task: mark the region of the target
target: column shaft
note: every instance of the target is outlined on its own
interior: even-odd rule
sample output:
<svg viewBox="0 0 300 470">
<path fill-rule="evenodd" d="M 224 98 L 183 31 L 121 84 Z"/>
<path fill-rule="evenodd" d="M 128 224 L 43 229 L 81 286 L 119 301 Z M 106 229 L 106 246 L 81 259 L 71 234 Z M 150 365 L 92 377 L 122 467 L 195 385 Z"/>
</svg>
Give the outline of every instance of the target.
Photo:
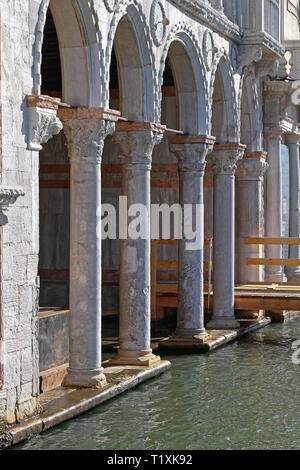
<svg viewBox="0 0 300 470">
<path fill-rule="evenodd" d="M 285 135 L 289 150 L 289 157 L 290 167 L 289 171 L 290 179 L 290 200 L 289 223 L 289 236 L 291 237 L 300 238 L 300 173 L 299 150 L 300 135 L 294 134 Z M 300 282 L 300 267 L 287 267 L 285 271 L 289 282 Z M 289 258 L 300 259 L 300 245 L 289 246 Z"/>
<path fill-rule="evenodd" d="M 266 178 L 265 207 L 265 237 L 282 237 L 282 176 L 281 155 L 282 133 L 281 128 L 275 128 L 265 132 L 266 137 L 268 157 L 267 159 L 269 166 Z M 266 266 L 265 271 L 265 280 L 269 282 L 276 282 L 287 281 L 283 271 L 283 267 L 279 266 Z M 281 245 L 267 245 L 265 248 L 265 254 L 266 258 L 282 258 L 283 254 Z"/>
<path fill-rule="evenodd" d="M 247 266 L 247 258 L 258 258 L 263 257 L 263 250 L 261 245 L 245 245 L 245 238 L 252 237 L 262 237 L 264 234 L 264 216 L 263 193 L 263 185 L 264 175 L 268 167 L 266 160 L 266 153 L 260 152 L 255 152 L 246 154 L 245 158 L 238 163 L 236 175 L 237 230 L 237 273 L 236 280 L 238 284 L 245 284 L 248 282 L 256 282 L 263 281 L 263 271 L 262 267 L 256 266 Z"/>
<path fill-rule="evenodd" d="M 98 119 L 74 119 L 64 121 L 64 126 L 71 166 L 71 209 L 70 242 L 70 366 L 63 385 L 71 387 L 92 387 L 99 388 L 105 385 L 106 381 L 101 364 L 101 205 L 101 160 L 105 137 L 114 132 L 114 123 Z"/>
<path fill-rule="evenodd" d="M 177 329 L 173 339 L 182 340 L 182 338 L 191 339 L 195 341 L 202 341 L 208 336 L 204 327 L 204 274 L 203 270 L 204 256 L 204 213 L 203 190 L 203 180 L 206 163 L 206 155 L 212 150 L 215 140 L 213 137 L 200 136 L 189 136 L 189 142 L 195 141 L 192 143 L 176 143 L 183 139 L 182 137 L 171 138 L 171 151 L 177 155 L 179 163 L 180 204 L 184 215 L 183 220 L 183 237 L 179 243 L 179 267 L 178 290 L 178 314 Z M 190 248 L 188 243 L 191 243 L 186 232 L 187 227 L 185 225 L 186 217 L 186 213 L 188 206 L 192 206 L 197 233 L 195 241 Z"/>
<path fill-rule="evenodd" d="M 129 212 L 136 204 L 136 212 L 140 212 L 141 222 L 144 227 L 144 236 L 137 239 L 132 238 L 132 234 L 128 233 L 128 238 L 121 241 L 120 295 L 120 348 L 116 356 L 111 359 L 108 364 L 144 365 L 149 366 L 161 361 L 159 357 L 152 354 L 151 344 L 151 298 L 150 294 L 151 272 L 150 253 L 151 249 L 150 230 L 150 214 L 151 200 L 150 177 L 153 147 L 160 142 L 163 134 L 150 130 L 136 130 L 118 131 L 113 139 L 120 148 L 123 163 L 122 182 L 122 195 L 127 197 L 127 201 Z M 120 130 L 125 126 L 119 125 Z"/>
<path fill-rule="evenodd" d="M 235 234 L 235 174 L 237 161 L 241 159 L 245 150 L 245 146 L 234 144 L 216 145 L 210 160 L 213 164 L 214 178 L 214 259 L 213 263 L 214 277 L 213 318 L 208 324 L 208 328 L 213 329 L 233 329 L 239 327 L 239 323 L 236 322 L 234 314 L 234 283 L 235 261 L 235 252 L 234 248 Z"/>
</svg>

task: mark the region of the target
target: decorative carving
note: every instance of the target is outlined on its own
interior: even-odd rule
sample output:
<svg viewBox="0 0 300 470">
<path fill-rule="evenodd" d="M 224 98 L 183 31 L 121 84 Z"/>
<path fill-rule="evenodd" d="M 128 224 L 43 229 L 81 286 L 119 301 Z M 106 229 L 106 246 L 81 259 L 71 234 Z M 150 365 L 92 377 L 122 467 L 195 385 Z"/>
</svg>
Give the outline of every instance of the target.
<svg viewBox="0 0 300 470">
<path fill-rule="evenodd" d="M 210 143 L 196 144 L 198 143 L 191 144 L 188 143 L 184 144 L 170 144 L 170 151 L 176 155 L 178 159 L 179 167 L 179 171 L 183 173 L 186 172 L 198 174 L 198 176 L 203 177 L 205 172 L 206 164 L 206 158 L 208 153 L 212 151 L 214 145 Z"/>
<path fill-rule="evenodd" d="M 167 27 L 170 23 L 166 17 L 165 10 L 162 4 L 159 0 L 154 0 L 151 8 L 150 17 L 150 23 L 152 35 L 154 42 L 156 46 L 160 46 L 165 38 L 167 29 Z"/>
<path fill-rule="evenodd" d="M 41 143 L 42 144 L 46 143 L 53 135 L 57 135 L 61 131 L 63 127 L 61 121 L 57 117 L 56 110 L 37 107 L 28 107 L 29 123 L 29 139 L 28 146 L 29 150 L 41 151 L 42 147 Z"/>
<path fill-rule="evenodd" d="M 237 165 L 236 178 L 240 180 L 246 179 L 252 179 L 250 180 L 256 179 L 258 180 L 263 178 L 269 166 L 269 165 L 264 158 L 243 158 L 242 160 L 238 161 Z"/>
<path fill-rule="evenodd" d="M 214 45 L 214 41 L 212 32 L 208 30 L 206 30 L 203 37 L 203 49 L 204 59 L 205 65 L 208 71 L 210 71 L 213 63 L 215 53 L 219 51 L 218 50 Z"/>
<path fill-rule="evenodd" d="M 147 130 L 143 130 L 141 131 L 119 131 L 114 134 L 113 141 L 120 148 L 122 161 L 125 166 L 137 166 L 144 169 L 146 171 L 150 171 L 152 164 L 152 155 L 154 147 L 160 143 L 163 137 L 162 133 L 155 132 Z"/>
<path fill-rule="evenodd" d="M 263 47 L 257 46 L 239 46 L 238 51 L 239 55 L 237 60 L 239 73 L 242 73 L 245 67 L 249 66 L 251 63 L 255 62 L 259 62 L 262 58 L 263 53 L 262 48 Z"/>
<path fill-rule="evenodd" d="M 10 206 L 14 204 L 18 198 L 25 195 L 25 193 L 22 188 L 9 188 L 1 186 L 0 187 L 0 226 L 6 225 L 8 221 L 7 212 Z"/>
<path fill-rule="evenodd" d="M 113 134 L 115 129 L 115 124 L 114 122 L 98 119 L 76 119 L 72 120 L 68 120 L 64 121 L 64 130 L 67 140 L 68 152 L 70 159 L 79 158 L 84 158 L 93 160 L 96 160 L 96 164 L 101 164 L 105 138 L 109 135 Z"/>
<path fill-rule="evenodd" d="M 113 12 L 117 9 L 119 1 L 117 0 L 104 0 L 104 3 L 106 7 L 109 12 Z"/>
<path fill-rule="evenodd" d="M 208 162 L 212 164 L 212 169 L 215 175 L 223 175 L 234 176 L 237 168 L 237 162 L 243 158 L 244 152 L 246 147 L 242 145 L 230 144 L 226 144 L 224 145 L 219 145 L 215 146 L 214 151 L 210 154 L 208 158 Z"/>
</svg>

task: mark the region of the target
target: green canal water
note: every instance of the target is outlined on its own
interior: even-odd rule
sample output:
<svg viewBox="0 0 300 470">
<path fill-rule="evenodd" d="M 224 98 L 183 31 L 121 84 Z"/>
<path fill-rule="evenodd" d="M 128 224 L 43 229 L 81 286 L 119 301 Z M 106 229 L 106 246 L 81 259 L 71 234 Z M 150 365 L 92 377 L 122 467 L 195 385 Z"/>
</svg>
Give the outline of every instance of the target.
<svg viewBox="0 0 300 470">
<path fill-rule="evenodd" d="M 77 418 L 63 424 L 14 448 L 25 449 L 54 450 L 58 449 L 107 450 L 186 450 L 213 449 L 300 449 L 300 366 L 292 363 L 292 342 L 300 340 L 300 319 L 296 319 L 284 325 L 272 325 L 213 353 L 202 356 L 168 356 L 172 363 L 172 369 L 161 376 Z"/>
</svg>

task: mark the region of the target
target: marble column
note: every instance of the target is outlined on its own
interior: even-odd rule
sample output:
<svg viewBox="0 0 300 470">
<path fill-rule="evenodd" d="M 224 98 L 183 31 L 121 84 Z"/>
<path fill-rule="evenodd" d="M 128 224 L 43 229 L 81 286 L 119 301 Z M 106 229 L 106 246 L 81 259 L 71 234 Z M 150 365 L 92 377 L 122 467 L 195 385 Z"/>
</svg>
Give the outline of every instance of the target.
<svg viewBox="0 0 300 470">
<path fill-rule="evenodd" d="M 290 168 L 289 172 L 290 178 L 290 200 L 289 223 L 289 236 L 299 238 L 300 236 L 300 167 L 299 156 L 300 134 L 286 134 L 285 137 L 289 150 L 289 156 Z M 289 282 L 300 282 L 300 267 L 290 266 L 292 267 L 286 267 L 285 271 Z M 300 245 L 289 246 L 289 258 L 300 259 Z"/>
<path fill-rule="evenodd" d="M 236 211 L 237 239 L 237 273 L 236 280 L 238 284 L 245 284 L 248 282 L 259 282 L 263 281 L 263 269 L 259 266 L 247 266 L 247 258 L 259 258 L 263 257 L 263 247 L 260 245 L 245 245 L 245 239 L 249 237 L 262 237 L 264 234 L 264 212 L 263 189 L 264 176 L 268 167 L 266 160 L 267 154 L 263 152 L 246 153 L 244 158 L 238 162 L 236 174 L 236 201 L 237 207 Z"/>
<path fill-rule="evenodd" d="M 214 151 L 209 158 L 209 162 L 213 163 L 214 179 L 214 259 L 213 263 L 214 279 L 213 314 L 212 319 L 207 326 L 210 329 L 228 330 L 238 328 L 240 324 L 235 320 L 234 305 L 234 299 L 235 243 L 235 172 L 237 167 L 237 163 L 243 156 L 245 149 L 245 145 L 235 144 L 223 144 L 219 145 L 215 145 Z"/>
<path fill-rule="evenodd" d="M 171 340 L 175 341 L 192 343 L 203 342 L 208 335 L 204 327 L 204 274 L 203 270 L 204 258 L 204 217 L 203 180 L 207 154 L 212 151 L 215 141 L 215 137 L 205 136 L 175 136 L 169 138 L 171 152 L 177 155 L 179 166 L 179 201 L 184 215 L 186 205 L 192 205 L 194 209 L 194 216 L 198 216 L 197 238 L 199 242 L 199 246 L 194 245 L 192 250 L 186 245 L 191 242 L 186 237 L 186 229 L 183 216 L 183 237 L 179 243 L 178 301 L 178 310 L 177 329 Z"/>
<path fill-rule="evenodd" d="M 146 212 L 143 217 L 144 236 L 134 240 L 128 233 L 126 239 L 121 240 L 120 294 L 120 324 L 119 328 L 120 346 L 117 354 L 109 361 L 107 365 L 135 365 L 150 366 L 159 362 L 160 358 L 152 353 L 151 344 L 151 297 L 150 293 L 151 281 L 151 264 L 150 260 L 151 246 L 150 221 L 151 195 L 150 181 L 152 162 L 152 153 L 155 146 L 161 142 L 165 128 L 166 127 L 149 123 L 118 123 L 114 140 L 120 150 L 122 165 L 122 195 L 127 197 L 128 210 L 135 205 L 142 205 Z"/>
<path fill-rule="evenodd" d="M 60 117 L 64 124 L 64 131 L 66 136 L 71 168 L 70 183 L 71 200 L 70 253 L 70 365 L 63 383 L 65 387 L 96 388 L 101 388 L 107 383 L 103 371 L 101 357 L 101 230 L 101 161 L 105 138 L 114 132 L 115 123 L 101 118 L 103 114 L 100 109 L 73 109 L 61 110 Z M 116 118 L 113 114 L 112 121 Z"/>
<path fill-rule="evenodd" d="M 268 155 L 267 160 L 269 167 L 266 177 L 265 192 L 265 237 L 282 237 L 282 171 L 281 158 L 282 130 L 279 126 L 265 129 L 266 148 Z M 286 281 L 286 277 L 282 266 L 265 266 L 265 281 L 270 282 L 279 282 Z M 265 248 L 265 258 L 283 258 L 282 248 L 280 245 L 267 245 Z"/>
</svg>

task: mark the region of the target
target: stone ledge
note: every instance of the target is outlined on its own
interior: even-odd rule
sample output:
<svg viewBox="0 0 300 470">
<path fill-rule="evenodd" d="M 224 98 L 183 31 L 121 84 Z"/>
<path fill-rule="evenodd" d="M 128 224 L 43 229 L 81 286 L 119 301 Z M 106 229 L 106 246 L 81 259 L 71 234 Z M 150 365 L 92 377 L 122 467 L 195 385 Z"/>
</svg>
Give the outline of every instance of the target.
<svg viewBox="0 0 300 470">
<path fill-rule="evenodd" d="M 170 135 L 168 136 L 168 140 L 170 144 L 202 144 L 209 144 L 214 145 L 217 139 L 213 136 L 205 135 L 191 135 L 185 134 L 181 135 L 177 134 L 179 135 Z"/>
<path fill-rule="evenodd" d="M 63 121 L 72 120 L 80 120 L 95 119 L 111 121 L 113 122 L 117 122 L 121 115 L 119 111 L 106 108 L 102 108 L 59 108 L 57 112 L 58 118 Z"/>
<path fill-rule="evenodd" d="M 134 122 L 127 121 L 123 122 L 118 122 L 116 125 L 116 131 L 121 132 L 125 132 L 150 131 L 157 132 L 163 134 L 166 130 L 166 126 L 158 123 L 146 122 Z"/>
<path fill-rule="evenodd" d="M 268 318 L 263 318 L 246 327 L 242 327 L 236 330 L 207 330 L 209 337 L 202 343 L 190 342 L 192 343 L 175 341 L 171 338 L 167 338 L 158 344 L 159 351 L 163 351 L 181 354 L 193 353 L 204 354 L 210 351 L 212 351 L 226 344 L 234 341 L 251 332 L 269 325 L 272 321 Z"/>
<path fill-rule="evenodd" d="M 47 393 L 45 397 L 42 396 L 40 402 L 43 406 L 44 410 L 36 417 L 16 426 L 7 429 L 0 437 L 0 450 L 9 447 L 49 429 L 67 420 L 74 418 L 87 411 L 120 394 L 125 391 L 129 390 L 141 383 L 157 376 L 169 369 L 171 365 L 169 361 L 163 361 L 152 367 L 130 366 L 110 367 L 106 368 L 105 373 L 107 380 L 107 384 L 103 390 L 87 389 L 68 389 L 60 388 Z"/>
</svg>

